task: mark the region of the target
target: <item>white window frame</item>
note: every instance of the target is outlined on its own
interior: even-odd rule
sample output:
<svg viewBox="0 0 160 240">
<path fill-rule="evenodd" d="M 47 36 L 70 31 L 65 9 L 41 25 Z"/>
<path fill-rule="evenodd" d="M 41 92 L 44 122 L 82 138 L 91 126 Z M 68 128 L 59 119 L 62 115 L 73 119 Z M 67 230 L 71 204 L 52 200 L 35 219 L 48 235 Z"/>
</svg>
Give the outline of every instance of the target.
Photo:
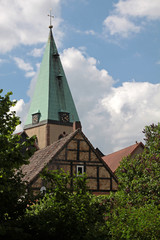
<svg viewBox="0 0 160 240">
<path fill-rule="evenodd" d="M 77 165 L 77 171 L 77 176 L 82 176 L 84 173 L 84 166 L 82 165 Z M 82 173 L 79 173 L 80 171 L 78 171 L 79 169 L 80 167 L 82 171 L 81 170 Z"/>
</svg>

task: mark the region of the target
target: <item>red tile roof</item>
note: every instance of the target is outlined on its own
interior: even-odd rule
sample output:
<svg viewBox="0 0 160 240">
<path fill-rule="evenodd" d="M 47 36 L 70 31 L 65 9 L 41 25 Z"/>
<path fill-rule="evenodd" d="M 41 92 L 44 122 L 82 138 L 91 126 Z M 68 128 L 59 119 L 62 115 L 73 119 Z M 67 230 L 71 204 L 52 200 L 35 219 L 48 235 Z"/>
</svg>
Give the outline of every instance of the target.
<svg viewBox="0 0 160 240">
<path fill-rule="evenodd" d="M 120 160 L 121 161 L 123 157 L 125 157 L 129 155 L 133 155 L 137 149 L 137 148 L 141 147 L 142 149 L 144 148 L 144 144 L 141 142 L 140 142 L 120 150 L 116 152 L 110 154 L 103 157 L 102 158 L 104 161 L 114 173 L 120 164 Z"/>
</svg>

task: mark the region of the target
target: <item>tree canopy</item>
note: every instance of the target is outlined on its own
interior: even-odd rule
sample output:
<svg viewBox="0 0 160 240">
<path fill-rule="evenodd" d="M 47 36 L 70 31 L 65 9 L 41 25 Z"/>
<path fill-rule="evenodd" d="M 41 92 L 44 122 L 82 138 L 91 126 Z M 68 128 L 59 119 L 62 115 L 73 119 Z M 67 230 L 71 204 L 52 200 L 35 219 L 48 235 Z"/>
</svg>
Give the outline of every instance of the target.
<svg viewBox="0 0 160 240">
<path fill-rule="evenodd" d="M 90 193 L 87 188 L 86 183 L 86 176 L 80 177 L 76 176 L 72 177 L 61 170 L 62 171 L 46 171 L 43 176 L 50 190 L 45 195 L 42 199 L 35 204 L 29 207 L 29 208 L 26 212 L 24 224 L 27 233 L 30 233 L 34 239 L 44 239 L 81 240 L 79 239 L 88 240 L 94 240 L 108 239 L 109 232 L 106 225 L 105 220 L 105 213 L 106 209 L 105 204 L 104 197 L 98 197 Z M 73 180 L 73 186 L 71 189 L 70 184 Z"/>
<path fill-rule="evenodd" d="M 27 164 L 29 156 L 31 156 L 33 149 L 29 147 L 34 144 L 34 138 L 30 138 L 26 139 L 23 143 L 20 135 L 14 133 L 16 126 L 20 124 L 20 119 L 16 115 L 16 111 L 10 111 L 11 107 L 15 106 L 16 102 L 9 99 L 13 92 L 8 92 L 5 96 L 2 95 L 3 90 L 0 90 L 0 222 L 9 219 L 16 218 L 24 209 L 23 202 L 24 204 L 24 198 L 26 190 L 26 186 L 22 181 L 22 174 L 20 168 L 23 164 Z"/>
<path fill-rule="evenodd" d="M 119 181 L 119 185 L 117 193 L 109 197 L 109 205 L 110 207 L 108 213 L 108 225 L 111 231 L 113 239 L 159 239 L 160 233 L 160 123 L 156 124 L 158 125 L 154 124 L 145 127 L 144 131 L 146 144 L 143 153 L 137 155 L 133 158 L 130 156 L 124 158 L 116 172 Z"/>
</svg>

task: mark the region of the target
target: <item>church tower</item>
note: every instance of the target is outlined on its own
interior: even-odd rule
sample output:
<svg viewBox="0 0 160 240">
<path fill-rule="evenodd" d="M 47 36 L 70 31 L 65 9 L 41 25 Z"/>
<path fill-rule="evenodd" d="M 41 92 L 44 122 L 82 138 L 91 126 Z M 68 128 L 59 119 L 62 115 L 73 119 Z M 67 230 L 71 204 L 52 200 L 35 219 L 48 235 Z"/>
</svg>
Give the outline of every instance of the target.
<svg viewBox="0 0 160 240">
<path fill-rule="evenodd" d="M 71 133 L 73 130 L 73 123 L 78 121 L 80 125 L 78 114 L 67 82 L 67 81 L 59 55 L 57 49 L 53 36 L 52 29 L 53 26 L 50 23 L 49 30 L 49 36 L 48 41 L 46 46 L 41 64 L 39 73 L 34 93 L 24 128 L 29 137 L 30 137 L 36 134 L 39 148 L 43 148 L 58 140 L 63 135 Z"/>
</svg>

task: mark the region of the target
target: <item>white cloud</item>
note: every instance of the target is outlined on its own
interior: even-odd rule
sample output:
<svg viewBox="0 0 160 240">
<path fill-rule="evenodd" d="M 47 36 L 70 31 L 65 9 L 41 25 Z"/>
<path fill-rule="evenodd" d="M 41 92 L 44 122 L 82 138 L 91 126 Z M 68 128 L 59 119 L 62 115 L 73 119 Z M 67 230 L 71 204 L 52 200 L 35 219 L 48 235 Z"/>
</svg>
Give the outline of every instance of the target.
<svg viewBox="0 0 160 240">
<path fill-rule="evenodd" d="M 112 134 L 111 141 L 116 147 L 114 150 L 117 150 L 117 148 L 121 148 L 133 143 L 136 140 L 142 140 L 143 136 L 142 131 L 145 126 L 150 124 L 154 122 L 155 123 L 159 122 L 160 108 L 160 84 L 153 84 L 146 82 L 142 83 L 134 82 L 125 82 L 122 86 L 117 88 L 113 88 L 109 95 L 104 98 L 101 102 L 102 106 L 104 107 L 104 111 L 106 111 L 109 113 L 110 121 L 109 128 L 107 131 L 108 135 Z"/>
<path fill-rule="evenodd" d="M 25 77 L 31 77 L 35 76 L 36 72 L 34 71 L 29 71 L 31 72 L 27 72 L 25 75 Z"/>
<path fill-rule="evenodd" d="M 16 57 L 13 58 L 15 62 L 19 69 L 24 70 L 26 72 L 25 77 L 32 77 L 36 74 L 33 68 L 30 63 L 28 63 L 24 62 L 24 60 L 20 58 Z"/>
<path fill-rule="evenodd" d="M 16 115 L 19 116 L 17 115 L 23 111 L 23 108 L 25 104 L 23 99 L 21 99 L 18 101 L 17 102 L 15 106 L 10 108 L 10 111 L 16 111 Z"/>
<path fill-rule="evenodd" d="M 54 13 L 56 13 L 56 16 L 53 21 L 54 28 L 56 33 L 56 37 L 60 43 L 63 34 L 58 28 L 59 24 L 61 23 L 61 19 L 59 18 L 60 14 L 60 6 L 61 0 L 40 0 L 42 1 L 34 0 L 30 0 L 24 1 L 18 0 L 14 1 L 8 0 L 2 0 L 0 6 L 0 30 L 1 34 L 0 43 L 0 52 L 4 52 L 9 51 L 14 47 L 20 44 L 24 44 L 27 45 L 46 42 L 46 37 L 48 32 L 49 18 L 47 16 L 48 12 L 51 7 L 54 9 Z"/>
<path fill-rule="evenodd" d="M 17 66 L 18 66 L 19 69 L 26 71 L 33 71 L 33 68 L 30 63 L 25 63 L 23 59 L 16 57 L 14 57 L 14 61 L 15 61 Z"/>
<path fill-rule="evenodd" d="M 23 99 L 19 99 L 21 100 L 18 100 L 15 106 L 10 108 L 10 111 L 15 111 L 17 116 L 19 116 L 21 121 L 21 124 L 16 127 L 15 133 L 18 132 L 24 131 L 23 130 L 23 126 L 26 118 L 26 114 L 24 113 L 28 112 L 28 104 L 25 104 Z"/>
<path fill-rule="evenodd" d="M 127 37 L 132 33 L 136 33 L 140 32 L 141 29 L 143 29 L 144 23 L 149 20 L 160 20 L 160 1 L 158 0 L 152 0 L 154 1 L 148 0 L 119 0 L 118 3 L 114 4 L 114 9 L 111 15 L 107 17 L 104 21 L 104 26 L 105 32 L 109 32 L 112 36 L 116 34 L 117 36 L 117 34 L 122 37 Z"/>
<path fill-rule="evenodd" d="M 119 34 L 120 35 L 123 37 L 127 37 L 132 33 L 137 33 L 139 32 L 141 28 L 138 26 L 137 26 L 126 18 L 124 17 L 113 15 L 108 17 L 107 17 L 104 22 L 104 24 L 105 28 L 109 31 L 111 35 Z"/>
<path fill-rule="evenodd" d="M 42 48 L 35 48 L 30 52 L 27 54 L 32 56 L 35 57 L 41 57 L 43 54 L 45 48 L 45 44 Z"/>
<path fill-rule="evenodd" d="M 156 19 L 160 19 L 160 1 L 158 0 L 130 0 L 124 1 L 120 0 L 117 4 L 115 4 L 116 11 L 120 14 L 124 16 L 141 17 L 139 18 L 145 17 L 149 19 L 155 20 Z"/>
</svg>

